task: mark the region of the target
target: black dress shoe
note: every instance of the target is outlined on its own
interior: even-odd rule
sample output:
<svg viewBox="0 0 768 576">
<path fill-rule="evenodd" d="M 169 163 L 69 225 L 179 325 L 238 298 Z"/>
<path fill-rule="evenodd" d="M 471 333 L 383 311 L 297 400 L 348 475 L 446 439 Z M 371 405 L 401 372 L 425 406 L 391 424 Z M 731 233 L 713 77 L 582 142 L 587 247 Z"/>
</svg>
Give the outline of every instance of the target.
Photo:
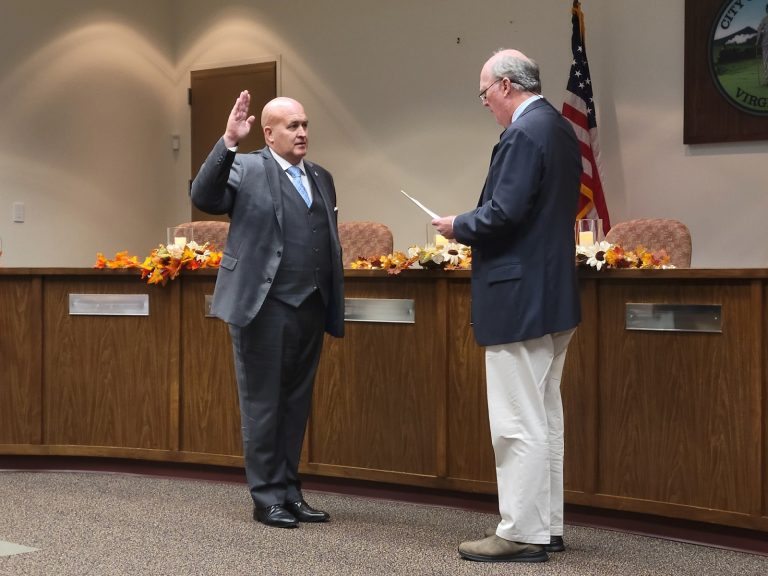
<svg viewBox="0 0 768 576">
<path fill-rule="evenodd" d="M 285 509 L 291 513 L 299 522 L 326 522 L 330 519 L 330 515 L 326 512 L 314 509 L 310 506 L 302 499 L 302 500 L 295 502 L 290 502 L 285 504 Z"/>
<path fill-rule="evenodd" d="M 296 528 L 298 524 L 297 518 L 282 506 L 278 504 L 263 508 L 254 508 L 254 519 L 268 526 L 283 528 Z"/>
<path fill-rule="evenodd" d="M 547 545 L 542 546 L 546 552 L 561 552 L 565 550 L 564 540 L 562 536 L 550 536 L 550 543 Z"/>
</svg>

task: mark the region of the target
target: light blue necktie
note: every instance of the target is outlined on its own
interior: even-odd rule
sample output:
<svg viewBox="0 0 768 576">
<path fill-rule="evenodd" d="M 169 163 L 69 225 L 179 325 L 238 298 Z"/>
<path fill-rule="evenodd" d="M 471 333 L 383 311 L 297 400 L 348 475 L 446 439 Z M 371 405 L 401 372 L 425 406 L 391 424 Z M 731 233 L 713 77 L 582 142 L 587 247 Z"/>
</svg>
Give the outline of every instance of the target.
<svg viewBox="0 0 768 576">
<path fill-rule="evenodd" d="M 312 203 L 311 199 L 301 180 L 301 169 L 297 166 L 290 166 L 287 170 L 287 172 L 290 176 L 295 187 L 308 207 L 310 207 Z"/>
</svg>

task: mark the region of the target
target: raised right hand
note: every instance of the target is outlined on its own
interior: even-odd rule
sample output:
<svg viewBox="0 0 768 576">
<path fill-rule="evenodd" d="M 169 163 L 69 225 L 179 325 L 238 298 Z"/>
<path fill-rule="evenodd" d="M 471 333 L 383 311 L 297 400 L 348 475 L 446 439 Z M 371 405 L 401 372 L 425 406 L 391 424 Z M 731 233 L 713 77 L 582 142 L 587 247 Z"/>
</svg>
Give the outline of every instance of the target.
<svg viewBox="0 0 768 576">
<path fill-rule="evenodd" d="M 235 103 L 228 119 L 226 129 L 223 137 L 225 145 L 230 148 L 238 145 L 240 141 L 248 135 L 255 120 L 255 116 L 248 115 L 250 100 L 250 95 L 248 91 L 244 90 L 240 94 Z"/>
</svg>

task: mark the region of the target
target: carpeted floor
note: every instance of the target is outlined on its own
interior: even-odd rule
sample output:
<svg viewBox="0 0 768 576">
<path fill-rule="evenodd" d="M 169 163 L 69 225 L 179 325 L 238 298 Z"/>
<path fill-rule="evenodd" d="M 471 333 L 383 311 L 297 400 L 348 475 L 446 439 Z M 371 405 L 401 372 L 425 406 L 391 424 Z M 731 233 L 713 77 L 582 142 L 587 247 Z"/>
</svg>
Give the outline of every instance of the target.
<svg viewBox="0 0 768 576">
<path fill-rule="evenodd" d="M 477 538 L 498 520 L 494 515 L 470 511 L 318 492 L 305 492 L 308 502 L 333 514 L 331 523 L 318 525 L 304 524 L 296 530 L 270 529 L 252 521 L 250 501 L 245 485 L 109 473 L 0 471 L 0 540 L 39 550 L 0 557 L 0 576 L 80 576 L 295 575 L 330 576 L 377 575 L 440 576 L 529 574 L 571 576 L 671 575 L 765 576 L 768 572 L 768 557 L 716 549 L 615 532 L 568 526 L 565 535 L 568 551 L 550 555 L 550 561 L 543 564 L 505 564 L 477 563 L 461 560 L 455 550 L 460 541 Z"/>
</svg>

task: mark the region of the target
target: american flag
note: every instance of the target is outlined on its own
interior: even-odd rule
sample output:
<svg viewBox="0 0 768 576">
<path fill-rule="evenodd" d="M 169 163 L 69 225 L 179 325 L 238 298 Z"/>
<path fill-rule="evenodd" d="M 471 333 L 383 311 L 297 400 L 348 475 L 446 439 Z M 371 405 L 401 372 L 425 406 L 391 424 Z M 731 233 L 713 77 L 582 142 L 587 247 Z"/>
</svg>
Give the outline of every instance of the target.
<svg viewBox="0 0 768 576">
<path fill-rule="evenodd" d="M 573 58 L 566 90 L 562 113 L 571 123 L 580 142 L 583 167 L 581 179 L 581 191 L 577 219 L 602 219 L 603 230 L 605 234 L 611 227 L 602 187 L 599 169 L 599 145 L 592 86 L 584 39 L 584 19 L 579 0 L 574 0 L 572 11 L 572 52 Z"/>
</svg>

